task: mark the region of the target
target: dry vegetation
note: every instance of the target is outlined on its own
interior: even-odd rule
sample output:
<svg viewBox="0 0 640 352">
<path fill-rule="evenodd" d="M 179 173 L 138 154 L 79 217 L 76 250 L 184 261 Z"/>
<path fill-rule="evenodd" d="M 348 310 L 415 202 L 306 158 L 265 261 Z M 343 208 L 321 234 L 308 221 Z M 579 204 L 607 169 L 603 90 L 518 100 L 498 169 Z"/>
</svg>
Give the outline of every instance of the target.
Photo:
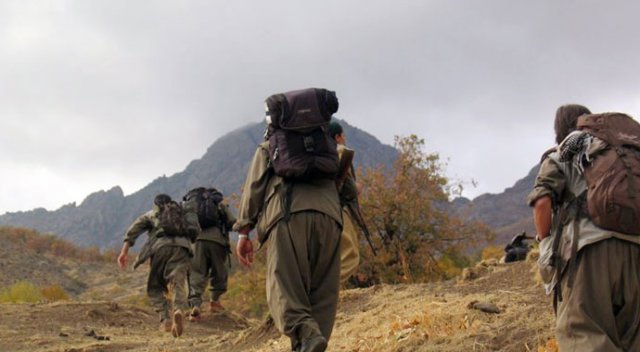
<svg viewBox="0 0 640 352">
<path fill-rule="evenodd" d="M 474 245 L 485 242 L 491 235 L 486 227 L 449 216 L 442 205 L 451 195 L 449 182 L 443 175 L 438 155 L 423 153 L 424 142 L 414 135 L 397 141 L 399 157 L 391 170 L 375 169 L 360 175 L 363 186 L 362 203 L 368 221 L 374 232 L 381 235 L 375 239 L 380 252 L 374 257 L 369 249 L 361 249 L 363 258 L 355 284 L 376 284 L 366 288 L 345 289 L 341 293 L 336 323 L 329 351 L 367 352 L 380 351 L 557 351 L 552 335 L 553 314 L 550 301 L 536 280 L 533 261 L 500 265 L 497 259 L 503 255 L 502 247 L 488 247 L 474 255 L 485 260 L 476 266 L 468 267 L 473 260 L 468 257 Z M 264 251 L 259 252 L 253 270 L 240 269 L 234 264 L 227 294 L 221 298 L 227 312 L 214 315 L 206 314 L 202 322 L 188 324 L 184 337 L 176 339 L 157 331 L 158 321 L 144 293 L 148 268 L 145 264 L 136 271 L 116 269 L 116 251 L 102 253 L 96 249 L 82 249 L 51 235 L 42 235 L 30 230 L 2 227 L 0 231 L 0 304 L 0 344 L 0 351 L 252 351 L 257 352 L 286 351 L 290 348 L 288 338 L 281 336 L 271 324 L 263 322 L 266 315 Z"/>
<path fill-rule="evenodd" d="M 555 351 L 552 329 L 553 315 L 550 301 L 536 281 L 533 262 L 500 264 L 495 261 L 489 261 L 468 269 L 476 273 L 444 282 L 420 284 L 378 285 L 368 288 L 344 290 L 341 295 L 337 319 L 329 351 L 367 352 L 372 351 Z M 271 326 L 264 326 L 261 320 L 244 318 L 239 311 L 229 309 L 226 314 L 206 315 L 203 322 L 188 324 L 185 336 L 175 339 L 156 330 L 158 322 L 154 312 L 143 302 L 126 303 L 127 295 L 110 301 L 73 300 L 46 304 L 0 304 L 0 351 L 256 351 L 265 352 L 286 351 L 289 343 L 287 338 L 279 335 Z M 500 313 L 486 313 L 473 308 L 478 302 L 495 306 Z M 109 337 L 100 341 L 94 336 L 88 336 L 92 330 L 99 336 Z M 136 273 L 128 272 L 120 275 L 128 276 Z"/>
</svg>

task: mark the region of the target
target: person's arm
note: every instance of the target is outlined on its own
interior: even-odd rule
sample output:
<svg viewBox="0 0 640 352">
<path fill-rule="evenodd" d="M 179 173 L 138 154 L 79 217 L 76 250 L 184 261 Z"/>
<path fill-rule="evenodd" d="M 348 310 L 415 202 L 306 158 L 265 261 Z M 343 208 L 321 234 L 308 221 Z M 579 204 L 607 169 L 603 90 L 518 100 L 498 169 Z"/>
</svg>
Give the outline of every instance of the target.
<svg viewBox="0 0 640 352">
<path fill-rule="evenodd" d="M 550 196 L 543 196 L 535 201 L 533 209 L 533 217 L 534 223 L 536 230 L 536 239 L 539 241 L 550 235 L 552 219 L 552 200 Z"/>
<path fill-rule="evenodd" d="M 120 253 L 117 259 L 117 262 L 120 268 L 123 269 L 128 265 L 128 253 L 130 246 L 129 242 L 124 242 Z"/>
<path fill-rule="evenodd" d="M 239 236 L 238 241 L 236 247 L 236 253 L 238 257 L 239 262 L 245 266 L 250 267 L 253 263 L 254 258 L 254 254 L 253 245 L 251 240 L 248 236 L 250 231 L 250 227 L 248 226 L 239 230 L 238 229 Z"/>
<path fill-rule="evenodd" d="M 128 262 L 128 252 L 130 247 L 134 246 L 137 238 L 143 233 L 152 230 L 152 223 L 147 212 L 141 216 L 136 219 L 129 228 L 126 232 L 124 242 L 119 255 L 117 259 L 117 262 L 120 268 L 123 269 L 127 266 Z"/>
<path fill-rule="evenodd" d="M 539 241 L 550 235 L 551 230 L 554 199 L 559 199 L 560 195 L 564 192 L 566 181 L 565 176 L 557 162 L 548 156 L 542 163 L 534 184 L 534 188 L 528 197 L 528 204 L 533 207 L 533 218 L 536 231 L 536 239 Z"/>
<path fill-rule="evenodd" d="M 264 148 L 258 147 L 255 153 L 243 187 L 243 191 L 238 212 L 238 218 L 232 229 L 240 234 L 236 247 L 236 252 L 239 262 L 248 267 L 253 263 L 253 245 L 249 237 L 249 233 L 254 227 L 260 214 L 261 214 L 267 187 L 272 174 L 268 164 L 268 153 Z"/>
</svg>

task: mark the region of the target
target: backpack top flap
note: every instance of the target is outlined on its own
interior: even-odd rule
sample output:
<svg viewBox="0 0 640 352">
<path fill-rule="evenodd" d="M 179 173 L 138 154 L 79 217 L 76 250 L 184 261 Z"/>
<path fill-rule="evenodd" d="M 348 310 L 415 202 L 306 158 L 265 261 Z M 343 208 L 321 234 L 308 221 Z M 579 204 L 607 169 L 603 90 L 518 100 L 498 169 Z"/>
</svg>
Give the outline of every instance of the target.
<svg viewBox="0 0 640 352">
<path fill-rule="evenodd" d="M 221 227 L 221 222 L 225 221 L 223 212 L 220 209 L 220 204 L 223 200 L 223 194 L 215 188 L 209 188 L 199 187 L 189 191 L 184 197 L 185 205 L 190 211 L 195 212 L 201 229 L 206 229 L 214 226 Z"/>
<path fill-rule="evenodd" d="M 640 149 L 640 124 L 627 115 L 620 113 L 604 113 L 602 114 L 595 114 L 583 115 L 578 118 L 577 124 L 577 128 L 585 131 L 603 140 L 607 143 L 615 147 L 634 147 Z"/>
<path fill-rule="evenodd" d="M 184 236 L 186 227 L 183 208 L 176 201 L 169 201 L 161 206 L 159 216 L 159 224 L 162 229 L 162 231 L 166 236 L 179 237 Z"/>
<path fill-rule="evenodd" d="M 270 125 L 275 128 L 294 130 L 306 130 L 326 124 L 330 121 L 332 114 L 338 110 L 338 101 L 335 92 L 319 88 L 310 88 L 272 95 L 266 100 L 267 112 L 270 118 Z"/>
</svg>

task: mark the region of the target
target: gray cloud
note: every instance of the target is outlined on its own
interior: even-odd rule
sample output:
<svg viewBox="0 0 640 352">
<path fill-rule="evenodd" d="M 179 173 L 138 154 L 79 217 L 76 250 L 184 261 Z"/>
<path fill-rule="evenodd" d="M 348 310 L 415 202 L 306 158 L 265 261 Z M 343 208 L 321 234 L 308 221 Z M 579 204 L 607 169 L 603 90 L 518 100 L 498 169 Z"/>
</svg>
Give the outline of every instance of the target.
<svg viewBox="0 0 640 352">
<path fill-rule="evenodd" d="M 321 86 L 337 90 L 341 101 L 340 116 L 391 144 L 395 135 L 419 134 L 427 140 L 427 148 L 449 159 L 448 173 L 454 178 L 478 180 L 478 188 L 465 191 L 467 196 L 500 191 L 522 176 L 537 162 L 540 153 L 552 144 L 551 121 L 556 106 L 575 101 L 589 105 L 594 111 L 621 110 L 634 114 L 640 106 L 637 96 L 640 74 L 635 65 L 640 59 L 635 23 L 640 4 L 618 1 L 538 1 L 534 2 L 492 1 L 327 1 L 311 3 L 280 1 L 157 1 L 150 3 L 123 1 L 61 1 L 45 5 L 23 1 L 0 2 L 0 170 L 0 212 L 44 206 L 52 208 L 71 201 L 79 201 L 90 192 L 119 184 L 130 194 L 159 175 L 181 171 L 191 159 L 198 158 L 217 137 L 248 122 L 262 118 L 262 100 L 271 93 L 309 86 Z"/>
</svg>

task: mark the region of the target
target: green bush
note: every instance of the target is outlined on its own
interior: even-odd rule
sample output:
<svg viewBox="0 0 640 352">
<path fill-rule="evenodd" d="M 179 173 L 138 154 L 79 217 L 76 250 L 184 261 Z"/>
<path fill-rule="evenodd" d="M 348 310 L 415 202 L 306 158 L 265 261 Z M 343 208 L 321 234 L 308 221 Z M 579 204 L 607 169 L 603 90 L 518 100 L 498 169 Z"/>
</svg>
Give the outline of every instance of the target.
<svg viewBox="0 0 640 352">
<path fill-rule="evenodd" d="M 20 281 L 7 288 L 0 291 L 0 303 L 36 303 L 40 302 L 43 298 L 41 290 L 31 283 L 26 281 Z"/>
</svg>

